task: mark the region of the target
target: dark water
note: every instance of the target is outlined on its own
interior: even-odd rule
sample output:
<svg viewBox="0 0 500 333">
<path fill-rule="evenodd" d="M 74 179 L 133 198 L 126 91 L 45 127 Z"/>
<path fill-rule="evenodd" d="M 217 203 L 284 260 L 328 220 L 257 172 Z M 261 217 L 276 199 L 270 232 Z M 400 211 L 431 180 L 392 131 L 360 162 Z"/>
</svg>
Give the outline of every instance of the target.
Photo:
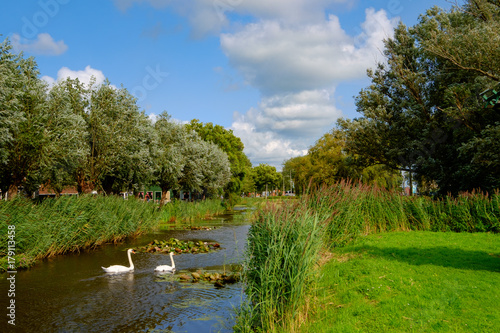
<svg viewBox="0 0 500 333">
<path fill-rule="evenodd" d="M 239 307 L 243 298 L 242 285 L 237 283 L 218 290 L 211 284 L 180 283 L 177 275 L 202 269 L 221 271 L 230 269 L 231 264 L 241 264 L 249 226 L 240 215 L 236 224 L 230 214 L 221 218 L 206 223 L 217 226 L 215 230 L 164 230 L 137 238 L 118 245 L 107 245 L 97 250 L 71 255 L 61 256 L 47 260 L 26 271 L 19 271 L 16 276 L 15 306 L 16 312 L 15 329 L 7 323 L 7 304 L 8 283 L 6 274 L 0 275 L 1 309 L 0 332 L 197 332 L 231 332 L 234 324 L 234 309 Z M 184 254 L 174 256 L 177 269 L 174 275 L 167 273 L 155 273 L 154 268 L 159 265 L 171 263 L 167 255 L 140 253 L 132 255 L 135 271 L 118 274 L 107 274 L 100 268 L 116 264 L 129 266 L 125 249 L 144 245 L 154 239 L 167 239 L 171 237 L 186 240 L 190 239 L 219 242 L 224 249 L 206 254 Z"/>
</svg>

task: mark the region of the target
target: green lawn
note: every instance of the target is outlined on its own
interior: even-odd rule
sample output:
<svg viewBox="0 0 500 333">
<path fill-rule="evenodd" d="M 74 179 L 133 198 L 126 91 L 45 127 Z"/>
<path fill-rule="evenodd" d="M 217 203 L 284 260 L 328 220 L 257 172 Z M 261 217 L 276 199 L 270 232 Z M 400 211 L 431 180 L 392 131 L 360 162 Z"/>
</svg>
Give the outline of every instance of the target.
<svg viewBox="0 0 500 333">
<path fill-rule="evenodd" d="M 321 268 L 322 274 L 314 310 L 309 312 L 309 320 L 300 328 L 303 332 L 500 332 L 500 234 L 476 233 L 394 232 L 361 237 L 357 242 L 344 248 L 336 249 L 330 261 Z"/>
</svg>

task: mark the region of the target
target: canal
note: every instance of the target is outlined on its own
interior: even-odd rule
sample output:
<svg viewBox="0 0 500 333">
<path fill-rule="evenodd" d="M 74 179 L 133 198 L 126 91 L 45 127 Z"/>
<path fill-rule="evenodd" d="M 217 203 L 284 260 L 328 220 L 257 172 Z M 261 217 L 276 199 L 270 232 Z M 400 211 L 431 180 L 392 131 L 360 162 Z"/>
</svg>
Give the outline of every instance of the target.
<svg viewBox="0 0 500 333">
<path fill-rule="evenodd" d="M 4 318 L 0 325 L 0 332 L 220 332 L 232 332 L 235 311 L 240 305 L 244 296 L 241 283 L 229 284 L 220 289 L 209 283 L 180 282 L 179 276 L 200 270 L 207 271 L 227 272 L 242 262 L 248 233 L 250 225 L 244 214 L 235 212 L 209 221 L 203 221 L 203 225 L 216 228 L 199 230 L 163 228 L 159 231 L 117 244 L 108 244 L 95 250 L 50 258 L 39 263 L 31 269 L 18 272 L 16 276 L 16 325 L 14 331 Z M 171 264 L 169 256 L 163 254 L 139 253 L 131 255 L 136 269 L 132 273 L 110 274 L 104 272 L 100 266 L 121 265 L 128 266 L 126 249 L 143 246 L 155 239 L 165 240 L 173 237 L 182 240 L 200 240 L 220 243 L 222 248 L 218 251 L 202 254 L 184 254 L 173 256 L 177 270 L 174 274 L 153 272 L 157 265 Z M 1 298 L 7 297 L 8 283 L 3 273 L 0 279 Z"/>
</svg>

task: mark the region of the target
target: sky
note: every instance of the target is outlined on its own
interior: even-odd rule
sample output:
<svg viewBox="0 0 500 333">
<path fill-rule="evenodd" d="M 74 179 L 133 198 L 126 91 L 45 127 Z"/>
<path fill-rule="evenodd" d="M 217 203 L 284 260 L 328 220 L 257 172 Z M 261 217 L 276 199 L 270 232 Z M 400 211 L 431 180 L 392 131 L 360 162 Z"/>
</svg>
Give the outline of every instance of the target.
<svg viewBox="0 0 500 333">
<path fill-rule="evenodd" d="M 394 27 L 401 22 L 409 26 L 416 24 L 420 15 L 433 6 L 449 8 L 447 0 L 160 0 L 25 0 L 3 2 L 0 14 L 0 41 L 8 37 L 16 52 L 23 51 L 25 56 L 34 56 L 39 67 L 40 77 L 50 85 L 69 76 L 88 84 L 92 75 L 98 84 L 108 79 L 112 85 L 125 88 L 137 98 L 138 105 L 153 119 L 165 110 L 176 120 L 185 122 L 195 119 L 221 125 L 240 137 L 245 146 L 245 152 L 254 166 L 265 162 L 281 170 L 284 160 L 303 155 L 325 133 L 333 128 L 338 118 L 355 118 L 361 116 L 356 110 L 354 96 L 370 84 L 365 71 L 383 61 L 383 40 L 391 37 Z"/>
</svg>

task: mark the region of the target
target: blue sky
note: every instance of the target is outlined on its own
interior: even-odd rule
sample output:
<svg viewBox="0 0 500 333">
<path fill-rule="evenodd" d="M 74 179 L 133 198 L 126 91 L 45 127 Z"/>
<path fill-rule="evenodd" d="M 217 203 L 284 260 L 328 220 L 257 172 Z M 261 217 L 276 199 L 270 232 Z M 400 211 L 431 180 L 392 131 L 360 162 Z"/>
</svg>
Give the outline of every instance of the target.
<svg viewBox="0 0 500 333">
<path fill-rule="evenodd" d="M 391 36 L 393 28 L 400 20 L 407 25 L 416 24 L 419 15 L 432 6 L 449 7 L 447 0 L 190 0 L 40 0 L 36 1 L 8 1 L 2 4 L 0 15 L 0 41 L 8 36 L 16 50 L 36 58 L 42 78 L 49 83 L 69 76 L 87 82 L 92 75 L 101 83 L 106 77 L 115 86 L 124 86 L 136 97 L 141 108 L 152 117 L 166 111 L 179 121 L 199 120 L 221 125 L 232 130 L 245 143 L 245 152 L 254 165 L 268 163 L 280 169 L 284 160 L 304 154 L 311 145 L 333 126 L 339 117 L 357 118 L 353 97 L 368 84 L 366 70 L 382 60 L 382 40 Z"/>
</svg>

